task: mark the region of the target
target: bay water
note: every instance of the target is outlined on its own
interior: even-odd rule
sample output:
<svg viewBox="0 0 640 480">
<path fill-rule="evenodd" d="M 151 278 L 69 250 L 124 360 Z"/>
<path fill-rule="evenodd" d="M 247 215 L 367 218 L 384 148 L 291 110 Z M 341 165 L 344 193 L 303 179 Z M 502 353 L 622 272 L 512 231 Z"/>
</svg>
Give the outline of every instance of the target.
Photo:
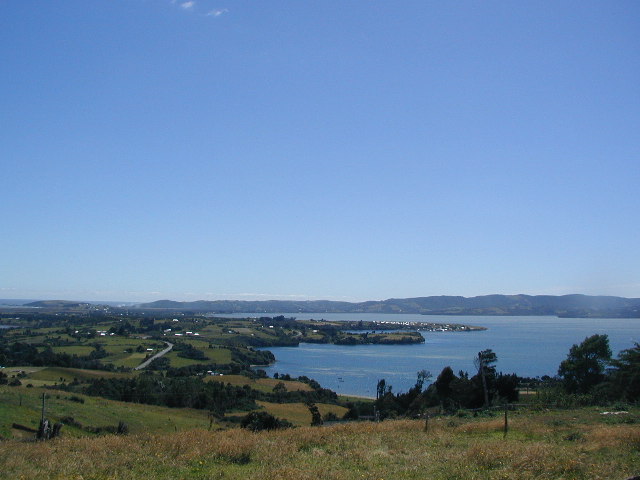
<svg viewBox="0 0 640 480">
<path fill-rule="evenodd" d="M 286 317 L 295 317 L 300 320 L 307 319 L 339 321 L 362 321 L 458 323 L 486 327 L 485 331 L 459 332 L 421 332 L 425 340 L 425 344 L 403 345 L 361 345 L 301 344 L 297 347 L 269 347 L 277 361 L 265 369 L 269 377 L 276 373 L 297 376 L 304 375 L 318 381 L 322 386 L 333 390 L 340 394 L 374 397 L 378 380 L 383 378 L 392 385 L 394 392 L 407 391 L 415 383 L 417 371 L 424 369 L 430 371 L 435 378 L 444 367 L 449 366 L 457 373 L 461 370 L 473 374 L 475 369 L 473 361 L 479 350 L 491 349 L 498 355 L 497 370 L 506 373 L 516 373 L 520 376 L 555 376 L 561 361 L 565 359 L 572 345 L 582 342 L 586 337 L 596 334 L 607 334 L 614 357 L 623 349 L 632 348 L 635 342 L 640 343 L 640 319 L 559 318 L 550 316 L 428 316 L 416 314 L 302 314 L 282 313 Z M 236 314 L 224 316 L 251 317 L 257 314 Z"/>
</svg>

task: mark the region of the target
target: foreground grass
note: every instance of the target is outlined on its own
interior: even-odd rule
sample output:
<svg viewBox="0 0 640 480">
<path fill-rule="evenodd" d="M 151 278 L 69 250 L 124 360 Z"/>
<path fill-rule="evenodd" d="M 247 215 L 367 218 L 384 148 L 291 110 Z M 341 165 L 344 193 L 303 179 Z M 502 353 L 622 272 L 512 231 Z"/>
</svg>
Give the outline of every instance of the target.
<svg viewBox="0 0 640 480">
<path fill-rule="evenodd" d="M 499 419 L 482 420 L 441 418 L 431 420 L 428 433 L 423 431 L 423 422 L 410 420 L 347 424 L 329 427 L 307 427 L 275 432 L 253 434 L 240 430 L 217 432 L 198 430 L 162 435 L 107 436 L 87 439 L 63 438 L 48 442 L 28 443 L 9 441 L 0 443 L 0 478 L 96 479 L 133 479 L 145 477 L 160 479 L 211 479 L 218 478 L 281 479 L 549 479 L 623 479 L 640 473 L 640 430 L 635 422 L 638 417 L 632 414 L 623 419 L 605 417 L 594 409 L 572 412 L 523 414 L 512 416 L 510 432 L 504 439 Z"/>
</svg>

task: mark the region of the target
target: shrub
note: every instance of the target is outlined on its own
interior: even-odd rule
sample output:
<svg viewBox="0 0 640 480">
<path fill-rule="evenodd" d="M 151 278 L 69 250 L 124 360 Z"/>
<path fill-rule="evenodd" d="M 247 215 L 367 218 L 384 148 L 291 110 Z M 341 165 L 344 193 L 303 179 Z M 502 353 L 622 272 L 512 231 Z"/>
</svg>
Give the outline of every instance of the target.
<svg viewBox="0 0 640 480">
<path fill-rule="evenodd" d="M 78 428 L 83 428 L 82 424 L 74 419 L 75 418 L 71 416 L 68 416 L 60 418 L 60 422 L 66 425 L 72 426 Z"/>
<path fill-rule="evenodd" d="M 328 412 L 323 416 L 323 420 L 327 422 L 329 422 L 338 421 L 339 419 L 337 416 L 334 412 Z"/>
<path fill-rule="evenodd" d="M 241 427 L 255 432 L 265 430 L 272 430 L 292 427 L 292 424 L 285 420 L 279 419 L 266 412 L 251 412 L 242 419 L 241 423 Z"/>
</svg>

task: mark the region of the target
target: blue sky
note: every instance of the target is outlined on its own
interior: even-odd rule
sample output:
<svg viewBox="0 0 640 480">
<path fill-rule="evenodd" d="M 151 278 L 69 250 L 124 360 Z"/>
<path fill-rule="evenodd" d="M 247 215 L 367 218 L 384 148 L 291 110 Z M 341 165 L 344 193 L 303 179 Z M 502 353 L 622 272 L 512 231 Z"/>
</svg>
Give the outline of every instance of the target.
<svg viewBox="0 0 640 480">
<path fill-rule="evenodd" d="M 640 297 L 640 194 L 640 2 L 453 2 L 169 0 L 106 0 L 47 2 L 0 0 L 0 202 L 0 297 L 104 300 L 317 298 L 359 300 L 438 295 L 587 293 Z"/>
</svg>

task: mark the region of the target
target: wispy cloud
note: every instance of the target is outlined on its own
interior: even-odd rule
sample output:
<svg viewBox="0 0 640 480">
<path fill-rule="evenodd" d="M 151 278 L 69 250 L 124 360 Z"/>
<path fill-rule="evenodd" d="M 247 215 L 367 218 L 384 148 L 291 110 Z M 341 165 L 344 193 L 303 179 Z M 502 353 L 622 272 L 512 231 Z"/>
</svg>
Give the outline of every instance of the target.
<svg viewBox="0 0 640 480">
<path fill-rule="evenodd" d="M 195 1 L 186 1 L 180 4 L 181 8 L 186 9 L 184 10 L 189 10 L 193 9 L 196 3 Z"/>
<path fill-rule="evenodd" d="M 216 9 L 209 11 L 206 15 L 206 16 L 219 17 L 224 14 L 227 13 L 228 13 L 228 9 L 224 8 L 225 9 Z"/>
</svg>

